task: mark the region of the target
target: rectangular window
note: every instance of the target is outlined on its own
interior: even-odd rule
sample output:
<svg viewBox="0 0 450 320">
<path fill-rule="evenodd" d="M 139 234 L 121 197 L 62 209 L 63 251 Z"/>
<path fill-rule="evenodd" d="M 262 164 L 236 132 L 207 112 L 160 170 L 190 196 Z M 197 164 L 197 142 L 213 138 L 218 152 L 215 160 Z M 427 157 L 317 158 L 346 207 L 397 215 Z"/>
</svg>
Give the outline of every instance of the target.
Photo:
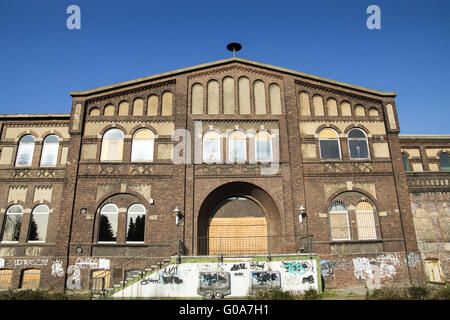
<svg viewBox="0 0 450 320">
<path fill-rule="evenodd" d="M 145 222 L 145 214 L 129 213 L 127 217 L 127 232 L 126 241 L 129 242 L 144 242 Z"/>
<path fill-rule="evenodd" d="M 28 241 L 34 241 L 43 242 L 46 240 L 46 236 L 48 223 L 49 214 L 45 214 L 33 213 L 31 219 L 30 224 L 30 228 L 28 237 Z"/>
<path fill-rule="evenodd" d="M 117 237 L 118 215 L 119 214 L 114 214 L 116 213 L 111 214 L 104 213 L 100 215 L 99 228 L 99 234 L 98 241 L 101 242 L 115 242 Z"/>
<path fill-rule="evenodd" d="M 219 140 L 204 140 L 203 143 L 203 160 L 206 162 L 219 161 L 220 159 L 220 153 Z"/>
<path fill-rule="evenodd" d="M 59 144 L 57 143 L 48 143 L 44 145 L 44 150 L 42 153 L 41 166 L 56 166 Z"/>
<path fill-rule="evenodd" d="M 350 158 L 355 159 L 367 159 L 369 158 L 366 140 L 349 140 Z"/>
<path fill-rule="evenodd" d="M 244 140 L 230 140 L 230 161 L 244 162 L 246 159 L 246 141 Z"/>
<path fill-rule="evenodd" d="M 334 213 L 330 213 L 331 233 L 332 239 L 335 240 L 350 240 L 349 228 L 348 221 L 347 213 L 345 212 L 341 213 L 333 212 Z"/>
<path fill-rule="evenodd" d="M 16 162 L 16 166 L 31 166 L 32 162 L 32 159 L 34 151 L 34 143 L 20 143 L 18 153 L 19 155 Z"/>
<path fill-rule="evenodd" d="M 340 157 L 339 140 L 320 140 L 320 144 L 321 158 L 324 159 L 340 159 Z"/>
<path fill-rule="evenodd" d="M 270 161 L 271 159 L 271 149 L 270 140 L 264 140 L 260 139 L 262 140 L 257 140 L 256 144 L 257 160 L 260 160 L 265 161 L 263 160 Z"/>
</svg>

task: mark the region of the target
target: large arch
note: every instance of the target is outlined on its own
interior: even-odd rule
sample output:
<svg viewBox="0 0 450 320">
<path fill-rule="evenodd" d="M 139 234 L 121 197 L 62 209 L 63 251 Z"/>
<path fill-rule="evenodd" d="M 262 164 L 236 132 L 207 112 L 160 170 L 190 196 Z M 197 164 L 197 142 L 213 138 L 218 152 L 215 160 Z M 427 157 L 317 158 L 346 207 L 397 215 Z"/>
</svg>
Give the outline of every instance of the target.
<svg viewBox="0 0 450 320">
<path fill-rule="evenodd" d="M 210 192 L 203 202 L 200 208 L 197 221 L 197 254 L 202 255 L 209 254 L 208 247 L 205 243 L 209 236 L 210 219 L 213 217 L 221 203 L 227 199 L 235 197 L 241 197 L 252 201 L 259 207 L 267 222 L 267 253 L 282 253 L 281 222 L 280 213 L 275 202 L 269 194 L 260 187 L 254 184 L 246 182 L 231 182 L 220 186 Z"/>
</svg>

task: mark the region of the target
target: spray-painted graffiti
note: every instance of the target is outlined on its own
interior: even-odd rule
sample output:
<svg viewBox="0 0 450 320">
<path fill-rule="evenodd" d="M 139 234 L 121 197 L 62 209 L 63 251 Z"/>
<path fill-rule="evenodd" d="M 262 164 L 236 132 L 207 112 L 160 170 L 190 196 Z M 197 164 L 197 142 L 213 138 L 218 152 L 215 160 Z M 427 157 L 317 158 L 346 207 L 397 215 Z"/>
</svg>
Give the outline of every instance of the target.
<svg viewBox="0 0 450 320">
<path fill-rule="evenodd" d="M 304 284 L 310 284 L 314 283 L 314 277 L 315 276 L 311 275 L 307 277 L 304 277 L 302 280 L 303 285 Z"/>
<path fill-rule="evenodd" d="M 225 276 L 224 276 L 219 273 L 201 273 L 200 276 L 200 281 L 202 285 L 210 287 L 213 286 L 220 284 L 226 283 L 226 279 Z"/>
<path fill-rule="evenodd" d="M 81 270 L 88 269 L 92 269 L 109 270 L 110 268 L 110 260 L 108 259 L 87 258 L 86 258 L 77 258 L 75 265 L 78 266 Z"/>
<path fill-rule="evenodd" d="M 244 263 L 240 263 L 238 264 L 234 264 L 231 268 L 230 270 L 232 271 L 236 271 L 240 270 L 247 269 L 246 266 L 246 264 Z"/>
<path fill-rule="evenodd" d="M 420 263 L 420 258 L 416 254 L 412 252 L 413 253 L 409 253 L 407 259 L 407 263 L 409 267 L 416 267 L 418 263 L 419 265 Z"/>
<path fill-rule="evenodd" d="M 282 267 L 286 269 L 287 270 L 285 271 L 293 274 L 297 274 L 304 275 L 309 267 L 310 267 L 308 263 L 305 261 L 301 261 L 303 262 L 282 262 Z"/>
<path fill-rule="evenodd" d="M 253 270 L 264 270 L 265 266 L 265 263 L 263 262 L 254 262 L 250 263 L 250 269 Z"/>
<path fill-rule="evenodd" d="M 233 275 L 233 276 L 238 277 L 243 277 L 244 275 L 244 273 L 242 272 L 235 272 Z"/>
<path fill-rule="evenodd" d="M 53 261 L 51 271 L 51 275 L 54 277 L 63 277 L 64 275 L 64 270 L 62 262 L 60 259 L 57 259 Z"/>
<path fill-rule="evenodd" d="M 397 273 L 396 267 L 400 264 L 399 256 L 395 253 L 396 254 L 390 254 L 380 255 L 375 258 L 370 259 L 365 257 L 360 257 L 353 259 L 354 270 L 354 274 L 357 279 L 366 279 L 366 284 L 369 289 L 380 288 L 381 280 L 383 278 L 388 278 L 392 279 Z"/>
<path fill-rule="evenodd" d="M 352 266 L 352 263 L 344 259 L 333 261 L 335 260 L 322 259 L 324 260 L 320 260 L 320 266 L 321 272 L 324 277 L 329 276 L 334 274 L 335 270 L 340 269 L 345 269 Z"/>
<path fill-rule="evenodd" d="M 263 284 L 267 284 L 269 282 L 277 281 L 279 280 L 279 276 L 277 272 L 252 272 L 252 279 L 259 285 Z"/>
<path fill-rule="evenodd" d="M 31 259 L 33 260 L 27 259 L 17 259 L 15 260 L 14 261 L 14 266 L 47 266 L 48 262 L 48 259 Z"/>
<path fill-rule="evenodd" d="M 80 278 L 81 272 L 80 267 L 76 265 L 70 265 L 67 269 L 67 274 L 70 275 L 67 279 L 66 284 L 67 288 L 71 290 L 77 289 L 77 290 L 81 289 L 81 276 Z"/>
<path fill-rule="evenodd" d="M 183 280 L 177 276 L 173 275 L 168 275 L 170 276 L 161 276 L 162 282 L 164 284 L 179 284 L 183 283 Z"/>
</svg>

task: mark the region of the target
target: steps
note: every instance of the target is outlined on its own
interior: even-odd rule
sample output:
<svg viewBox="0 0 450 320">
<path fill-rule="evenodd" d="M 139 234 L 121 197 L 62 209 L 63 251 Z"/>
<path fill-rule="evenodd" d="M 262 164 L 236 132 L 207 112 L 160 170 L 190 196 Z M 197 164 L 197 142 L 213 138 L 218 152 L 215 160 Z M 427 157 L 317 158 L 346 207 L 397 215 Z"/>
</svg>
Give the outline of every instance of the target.
<svg viewBox="0 0 450 320">
<path fill-rule="evenodd" d="M 113 284 L 110 288 L 98 289 L 95 288 L 91 289 L 91 299 L 93 300 L 104 299 L 121 290 L 125 288 L 129 285 L 137 281 L 141 280 L 152 273 L 160 270 L 170 263 L 172 261 L 169 259 L 165 259 L 162 261 L 157 262 L 157 265 L 153 265 L 149 267 L 142 270 L 136 270 L 139 271 L 126 276 L 125 280 L 122 280 L 117 283 Z"/>
</svg>

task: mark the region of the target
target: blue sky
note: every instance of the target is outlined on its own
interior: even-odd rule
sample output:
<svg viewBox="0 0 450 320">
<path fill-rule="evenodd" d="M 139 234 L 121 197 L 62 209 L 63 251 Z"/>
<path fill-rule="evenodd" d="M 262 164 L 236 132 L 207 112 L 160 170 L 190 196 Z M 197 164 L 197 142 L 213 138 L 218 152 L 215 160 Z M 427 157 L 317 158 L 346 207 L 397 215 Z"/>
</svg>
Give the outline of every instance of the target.
<svg viewBox="0 0 450 320">
<path fill-rule="evenodd" d="M 70 91 L 85 90 L 230 57 L 230 53 L 224 48 L 228 42 L 237 41 L 244 45 L 239 57 L 291 69 L 383 91 L 394 91 L 398 93 L 396 101 L 402 134 L 450 134 L 450 108 L 448 95 L 450 91 L 450 0 L 408 1 L 321 0 L 311 1 L 294 0 L 163 1 L 137 0 L 120 1 L 88 0 L 28 0 L 0 0 L 0 113 L 69 113 L 71 105 Z M 67 7 L 74 4 L 81 8 L 81 30 L 70 30 L 66 27 Z M 373 3 L 381 8 L 381 30 L 368 30 L 366 8 Z"/>
</svg>

